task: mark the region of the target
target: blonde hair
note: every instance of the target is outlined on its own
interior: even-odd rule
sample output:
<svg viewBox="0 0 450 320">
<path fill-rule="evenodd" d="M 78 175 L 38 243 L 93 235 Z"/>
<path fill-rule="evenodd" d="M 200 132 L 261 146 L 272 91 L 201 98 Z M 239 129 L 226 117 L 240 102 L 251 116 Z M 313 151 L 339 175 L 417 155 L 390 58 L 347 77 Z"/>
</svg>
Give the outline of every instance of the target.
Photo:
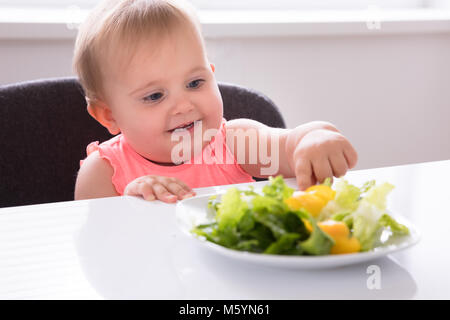
<svg viewBox="0 0 450 320">
<path fill-rule="evenodd" d="M 102 59 L 106 54 L 111 55 L 123 54 L 132 55 L 141 39 L 145 38 L 166 36 L 179 27 L 200 34 L 200 24 L 193 8 L 187 2 L 178 0 L 105 0 L 100 3 L 91 13 L 86 20 L 80 27 L 75 44 L 73 63 L 73 68 L 84 90 L 88 103 L 102 99 L 103 92 L 102 79 Z"/>
</svg>

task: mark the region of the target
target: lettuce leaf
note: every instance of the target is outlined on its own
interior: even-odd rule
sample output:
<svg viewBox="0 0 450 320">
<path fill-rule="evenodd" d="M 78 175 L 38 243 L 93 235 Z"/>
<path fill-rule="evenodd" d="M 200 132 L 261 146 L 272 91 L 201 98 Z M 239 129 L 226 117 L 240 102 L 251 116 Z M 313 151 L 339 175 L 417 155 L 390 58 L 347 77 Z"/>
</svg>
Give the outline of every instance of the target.
<svg viewBox="0 0 450 320">
<path fill-rule="evenodd" d="M 407 227 L 400 224 L 391 217 L 385 212 L 387 195 L 394 189 L 393 185 L 386 182 L 379 185 L 372 184 L 368 189 L 363 197 L 360 201 L 358 208 L 352 213 L 353 221 L 352 230 L 353 234 L 359 241 L 361 245 L 361 251 L 367 251 L 373 249 L 378 243 L 383 230 L 389 227 L 394 235 L 404 235 L 410 233 Z"/>
<path fill-rule="evenodd" d="M 217 206 L 217 214 L 216 218 L 218 222 L 218 229 L 223 230 L 230 227 L 235 227 L 241 218 L 246 212 L 248 209 L 248 203 L 242 199 L 239 190 L 235 188 L 230 188 L 222 197 L 222 201 Z"/>
<path fill-rule="evenodd" d="M 334 240 L 326 233 L 321 230 L 318 226 L 314 218 L 308 214 L 307 218 L 311 225 L 313 229 L 308 239 L 305 240 L 299 243 L 299 247 L 308 254 L 313 255 L 322 255 L 329 254 L 332 246 L 335 244 Z"/>
<path fill-rule="evenodd" d="M 319 216 L 321 220 L 328 218 L 346 223 L 352 233 L 359 241 L 361 245 L 361 251 L 367 251 L 373 249 L 379 242 L 383 230 L 387 228 L 391 230 L 393 235 L 404 235 L 409 233 L 408 228 L 400 224 L 386 213 L 386 202 L 388 194 L 394 189 L 393 185 L 387 182 L 377 185 L 374 179 L 367 182 L 360 188 L 348 183 L 346 180 L 342 179 L 336 183 L 336 198 L 325 206 Z"/>
<path fill-rule="evenodd" d="M 359 241 L 361 245 L 361 251 L 366 251 L 371 250 L 374 246 L 376 240 L 380 235 L 380 226 L 378 222 L 383 213 L 376 207 L 372 205 L 366 201 L 361 201 L 356 211 L 352 213 L 353 219 L 353 234 Z"/>
<path fill-rule="evenodd" d="M 318 218 L 320 222 L 321 221 L 329 219 L 334 219 L 331 217 L 338 215 L 351 213 L 358 208 L 362 193 L 366 190 L 365 187 L 366 185 L 361 188 L 359 188 L 351 184 L 345 179 L 341 179 L 336 182 L 335 187 L 336 194 L 334 199 L 329 201 L 326 205 L 321 211 Z"/>
<path fill-rule="evenodd" d="M 273 214 L 281 214 L 285 213 L 290 210 L 289 209 L 289 208 L 285 202 L 278 199 L 274 197 L 272 197 L 257 195 L 252 198 L 251 202 L 252 206 L 252 210 L 256 211 L 257 212 L 265 212 Z"/>
<path fill-rule="evenodd" d="M 279 239 L 271 244 L 264 252 L 264 253 L 269 254 L 284 254 L 288 253 L 292 250 L 295 245 L 296 241 L 300 238 L 300 235 L 296 233 L 284 233 Z"/>
<path fill-rule="evenodd" d="M 376 186 L 372 186 L 366 193 L 365 197 L 364 195 L 364 200 L 373 205 L 378 209 L 382 211 L 386 211 L 386 202 L 387 196 L 394 188 L 395 187 L 391 184 L 386 182 Z"/>
<path fill-rule="evenodd" d="M 282 201 L 290 197 L 291 197 L 295 190 L 291 188 L 286 185 L 282 176 L 280 175 L 274 178 L 269 176 L 269 184 L 265 185 L 262 190 L 264 195 L 268 197 L 272 197 L 280 201 Z"/>
<path fill-rule="evenodd" d="M 385 213 L 382 216 L 379 220 L 379 224 L 384 227 L 390 229 L 394 236 L 402 236 L 407 235 L 410 233 L 409 229 L 405 226 L 399 223 L 389 215 Z"/>
<path fill-rule="evenodd" d="M 358 207 L 358 201 L 361 195 L 361 189 L 349 183 L 346 180 L 342 179 L 337 182 L 335 187 L 336 191 L 335 202 L 342 210 L 353 211 Z"/>
</svg>

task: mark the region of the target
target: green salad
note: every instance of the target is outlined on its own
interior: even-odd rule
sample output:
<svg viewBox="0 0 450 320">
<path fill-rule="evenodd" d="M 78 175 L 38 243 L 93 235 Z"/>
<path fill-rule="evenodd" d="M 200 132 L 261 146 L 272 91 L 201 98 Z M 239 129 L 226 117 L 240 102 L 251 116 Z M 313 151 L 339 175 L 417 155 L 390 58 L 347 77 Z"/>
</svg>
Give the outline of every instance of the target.
<svg viewBox="0 0 450 320">
<path fill-rule="evenodd" d="M 333 189 L 329 179 L 322 184 L 310 187 L 305 192 L 297 191 L 287 186 L 282 176 L 269 177 L 269 183 L 263 187 L 262 193 L 255 192 L 252 185 L 245 190 L 230 188 L 221 197 L 211 196 L 208 201 L 208 213 L 211 218 L 210 223 L 195 226 L 192 231 L 196 235 L 206 238 L 206 240 L 231 249 L 257 253 L 287 255 L 320 255 L 350 253 L 370 250 L 382 245 L 386 238 L 409 235 L 409 231 L 407 227 L 399 223 L 386 212 L 386 197 L 393 187 L 389 182 L 376 185 L 375 181 L 369 181 L 361 187 L 357 187 L 342 179 L 337 180 Z"/>
</svg>

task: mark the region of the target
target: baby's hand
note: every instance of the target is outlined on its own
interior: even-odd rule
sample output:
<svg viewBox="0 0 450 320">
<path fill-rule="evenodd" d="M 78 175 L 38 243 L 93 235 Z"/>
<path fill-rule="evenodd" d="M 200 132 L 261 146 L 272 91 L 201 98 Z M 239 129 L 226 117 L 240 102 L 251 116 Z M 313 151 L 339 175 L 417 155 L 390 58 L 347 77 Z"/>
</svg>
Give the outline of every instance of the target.
<svg viewBox="0 0 450 320">
<path fill-rule="evenodd" d="M 173 203 L 179 200 L 194 196 L 195 192 L 187 185 L 182 181 L 176 178 L 152 175 L 146 175 L 138 178 L 129 183 L 124 190 L 124 195 L 138 196 L 142 196 L 145 200 L 152 201 L 156 199 L 169 203 Z"/>
<path fill-rule="evenodd" d="M 336 130 L 322 129 L 316 129 L 305 134 L 295 148 L 293 155 L 294 170 L 299 188 L 303 190 L 318 182 L 322 183 L 327 177 L 339 177 L 345 175 L 348 169 L 352 168 L 356 165 L 357 159 L 357 154 L 355 150 L 348 140 L 340 133 Z"/>
</svg>

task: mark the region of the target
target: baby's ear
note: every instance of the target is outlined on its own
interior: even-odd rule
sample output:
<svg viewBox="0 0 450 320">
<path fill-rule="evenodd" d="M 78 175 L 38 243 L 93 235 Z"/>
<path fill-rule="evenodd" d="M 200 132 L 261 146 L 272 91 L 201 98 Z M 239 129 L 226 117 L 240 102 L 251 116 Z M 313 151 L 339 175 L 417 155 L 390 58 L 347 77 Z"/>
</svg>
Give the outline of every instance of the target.
<svg viewBox="0 0 450 320">
<path fill-rule="evenodd" d="M 113 116 L 111 109 L 107 105 L 100 101 L 93 102 L 86 98 L 88 104 L 87 105 L 87 109 L 88 113 L 109 131 L 113 135 L 120 133 L 120 129 L 117 124 Z"/>
<path fill-rule="evenodd" d="M 212 63 L 210 63 L 211 70 L 212 70 L 214 74 L 215 71 L 215 65 Z"/>
</svg>

